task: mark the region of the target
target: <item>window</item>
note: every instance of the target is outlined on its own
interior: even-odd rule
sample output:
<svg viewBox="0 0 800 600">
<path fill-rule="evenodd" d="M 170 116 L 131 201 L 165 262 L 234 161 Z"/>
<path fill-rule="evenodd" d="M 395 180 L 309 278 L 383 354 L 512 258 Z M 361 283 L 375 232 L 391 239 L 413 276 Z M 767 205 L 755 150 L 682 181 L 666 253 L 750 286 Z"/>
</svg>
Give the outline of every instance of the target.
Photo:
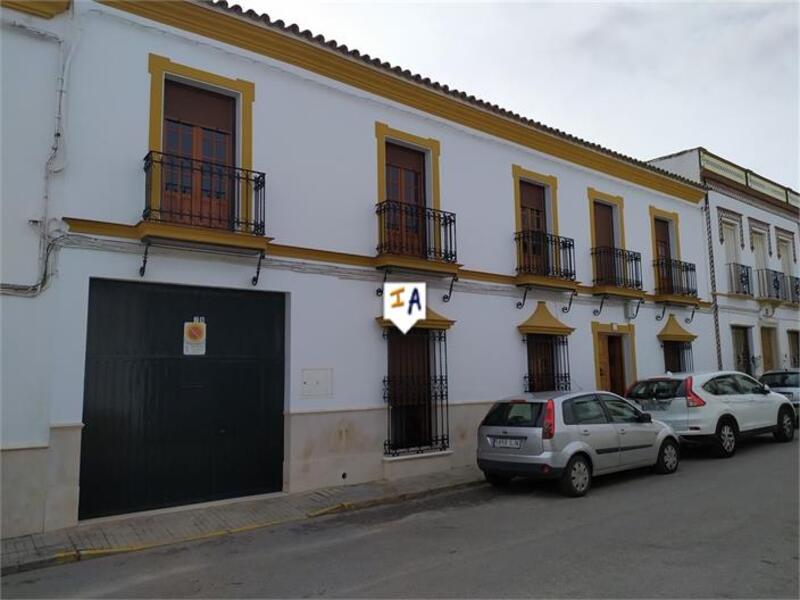
<svg viewBox="0 0 800 600">
<path fill-rule="evenodd" d="M 670 399 L 678 396 L 677 391 L 682 381 L 675 379 L 657 379 L 655 380 L 647 380 L 636 383 L 628 392 L 627 397 L 633 400 Z"/>
<path fill-rule="evenodd" d="M 562 336 L 535 334 L 527 334 L 526 339 L 528 358 L 528 374 L 526 378 L 526 391 L 530 392 L 547 391 L 562 391 L 570 389 L 570 381 L 568 347 L 567 336 Z"/>
<path fill-rule="evenodd" d="M 789 330 L 787 334 L 789 349 L 789 367 L 796 368 L 800 367 L 800 332 Z"/>
<path fill-rule="evenodd" d="M 600 397 L 603 401 L 610 415 L 612 422 L 617 423 L 630 423 L 637 422 L 639 413 L 635 408 L 623 400 L 617 399 L 611 396 L 601 395 Z"/>
<path fill-rule="evenodd" d="M 713 395 L 721 396 L 728 395 L 737 395 L 741 393 L 740 389 L 736 381 L 732 375 L 727 375 L 715 378 L 703 385 L 703 389 Z"/>
<path fill-rule="evenodd" d="M 733 376 L 737 383 L 739 388 L 743 394 L 760 394 L 763 390 L 763 386 L 758 382 L 756 380 L 744 375 L 735 375 Z"/>
<path fill-rule="evenodd" d="M 388 346 L 388 373 L 384 380 L 384 398 L 388 408 L 388 438 L 384 444 L 386 454 L 395 455 L 404 453 L 446 449 L 449 445 L 448 418 L 448 389 L 446 355 L 446 335 L 443 330 L 413 329 L 405 335 L 393 328 L 385 330 Z"/>
<path fill-rule="evenodd" d="M 482 425 L 487 426 L 512 427 L 541 427 L 541 421 L 543 413 L 543 403 L 511 402 L 496 403 L 483 421 Z"/>
<path fill-rule="evenodd" d="M 770 373 L 766 374 L 761 377 L 761 382 L 775 388 L 796 388 L 800 387 L 800 373 L 796 371 L 786 372 Z"/>
<path fill-rule="evenodd" d="M 563 405 L 563 416 L 565 424 L 575 425 L 576 424 L 584 425 L 609 423 L 606 414 L 600 402 L 592 396 L 585 396 L 568 400 Z"/>
<path fill-rule="evenodd" d="M 692 348 L 691 342 L 663 341 L 663 348 L 665 371 L 673 373 L 690 372 L 693 370 Z"/>
</svg>

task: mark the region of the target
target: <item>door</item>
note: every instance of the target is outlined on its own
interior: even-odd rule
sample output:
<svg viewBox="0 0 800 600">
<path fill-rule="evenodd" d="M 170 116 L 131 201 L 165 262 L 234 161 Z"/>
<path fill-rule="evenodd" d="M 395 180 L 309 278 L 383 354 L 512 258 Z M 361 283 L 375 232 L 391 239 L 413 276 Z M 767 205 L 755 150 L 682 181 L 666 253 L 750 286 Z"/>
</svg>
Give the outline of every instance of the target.
<svg viewBox="0 0 800 600">
<path fill-rule="evenodd" d="M 748 428 L 763 428 L 775 425 L 777 412 L 777 407 L 775 402 L 769 394 L 763 393 L 763 385 L 751 377 L 742 375 L 734 375 L 736 381 L 743 396 L 747 396 L 749 401 L 745 404 L 747 411 L 747 416 Z"/>
<path fill-rule="evenodd" d="M 787 333 L 787 337 L 789 349 L 789 366 L 793 368 L 800 367 L 800 333 L 797 331 L 789 330 Z"/>
<path fill-rule="evenodd" d="M 433 422 L 431 389 L 429 344 L 428 331 L 421 329 L 412 329 L 406 335 L 394 330 L 389 333 L 388 346 L 388 373 L 387 384 L 389 392 L 390 426 L 390 438 L 395 449 L 404 449 L 431 446 L 433 438 Z"/>
<path fill-rule="evenodd" d="M 92 279 L 90 283 L 81 451 L 79 515 L 82 519 L 282 490 L 283 456 L 284 356 L 284 298 L 282 294 Z M 204 355 L 184 355 L 183 327 L 195 317 L 205 318 L 207 342 Z"/>
<path fill-rule="evenodd" d="M 601 252 L 595 254 L 595 275 L 599 284 L 604 285 L 616 285 L 620 271 L 614 251 L 615 245 L 615 234 L 613 218 L 613 207 L 600 202 L 594 202 L 593 208 L 594 214 L 594 232 L 595 248 Z"/>
<path fill-rule="evenodd" d="M 762 327 L 760 328 L 762 352 L 763 370 L 766 371 L 778 368 L 776 357 L 775 328 Z"/>
<path fill-rule="evenodd" d="M 768 265 L 767 260 L 767 248 L 766 239 L 764 234 L 759 232 L 752 232 L 753 246 L 753 251 L 755 259 L 755 268 L 761 270 L 766 269 Z"/>
<path fill-rule="evenodd" d="M 391 253 L 421 257 L 427 257 L 426 205 L 425 156 L 423 152 L 387 142 L 386 147 L 386 199 L 396 203 L 390 206 L 384 214 L 384 225 Z"/>
<path fill-rule="evenodd" d="M 654 222 L 657 266 L 656 271 L 657 283 L 656 281 L 658 292 L 665 294 L 672 294 L 674 290 L 673 279 L 672 281 L 671 249 L 669 221 L 661 219 L 655 219 Z"/>
<path fill-rule="evenodd" d="M 647 423 L 639 422 L 640 411 L 624 400 L 608 395 L 601 394 L 599 397 L 604 404 L 619 436 L 620 444 L 620 467 L 632 467 L 652 464 L 656 463 L 656 451 L 655 444 L 660 426 L 651 422 Z"/>
<path fill-rule="evenodd" d="M 522 251 L 524 272 L 539 275 L 545 275 L 549 273 L 550 258 L 548 254 L 549 246 L 546 239 L 547 227 L 547 222 L 545 198 L 545 187 L 540 185 L 520 180 L 520 204 L 522 228 L 525 234 L 522 241 L 523 245 Z"/>
<path fill-rule="evenodd" d="M 162 188 L 160 214 L 162 219 L 184 224 L 225 229 L 232 229 L 235 221 L 235 187 L 234 162 L 236 107 L 234 98 L 195 87 L 166 80 L 164 92 L 163 148 L 166 155 L 162 160 Z"/>
<path fill-rule="evenodd" d="M 736 419 L 741 431 L 746 431 L 754 428 L 753 419 L 753 398 L 751 394 L 744 392 L 739 384 L 740 377 L 736 375 L 731 374 L 717 377 L 704 384 L 704 389 L 715 396 L 726 405 Z"/>
<path fill-rule="evenodd" d="M 731 329 L 733 345 L 734 359 L 734 369 L 752 375 L 752 367 L 751 354 L 749 340 L 749 333 L 748 328 L 744 327 L 733 326 Z"/>
<path fill-rule="evenodd" d="M 600 334 L 598 351 L 600 382 L 600 388 L 624 396 L 626 389 L 626 381 L 624 361 L 623 342 L 621 335 L 614 335 Z"/>
<path fill-rule="evenodd" d="M 619 464 L 619 437 L 615 428 L 610 422 L 607 413 L 595 395 L 587 395 L 568 400 L 563 403 L 563 418 L 566 426 L 574 429 L 581 443 L 585 443 L 591 451 L 595 474 L 616 469 Z"/>
</svg>

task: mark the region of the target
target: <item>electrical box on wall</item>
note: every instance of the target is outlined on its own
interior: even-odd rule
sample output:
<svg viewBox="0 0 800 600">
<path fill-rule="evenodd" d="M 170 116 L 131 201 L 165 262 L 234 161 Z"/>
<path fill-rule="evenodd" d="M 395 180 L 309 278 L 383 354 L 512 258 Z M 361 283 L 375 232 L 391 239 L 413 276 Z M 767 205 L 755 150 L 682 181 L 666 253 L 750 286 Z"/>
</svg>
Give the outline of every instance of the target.
<svg viewBox="0 0 800 600">
<path fill-rule="evenodd" d="M 302 387 L 302 397 L 333 397 L 333 369 L 319 368 L 301 369 Z"/>
</svg>

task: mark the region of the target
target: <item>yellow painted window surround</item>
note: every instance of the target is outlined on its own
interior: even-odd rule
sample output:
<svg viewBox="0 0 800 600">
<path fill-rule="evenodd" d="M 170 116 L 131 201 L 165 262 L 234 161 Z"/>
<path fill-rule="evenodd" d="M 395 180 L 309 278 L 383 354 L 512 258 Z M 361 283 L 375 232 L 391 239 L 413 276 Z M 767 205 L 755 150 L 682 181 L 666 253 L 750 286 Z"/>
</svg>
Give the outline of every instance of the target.
<svg viewBox="0 0 800 600">
<path fill-rule="evenodd" d="M 670 232 L 674 241 L 674 247 L 671 249 L 676 259 L 681 260 L 681 254 L 679 220 L 679 214 L 676 212 L 671 212 L 660 209 L 650 204 L 649 208 L 651 235 L 651 245 L 653 260 L 657 258 L 655 223 L 656 219 L 668 221 L 671 223 Z"/>
<path fill-rule="evenodd" d="M 150 98 L 149 138 L 149 150 L 158 152 L 162 152 L 163 132 L 164 82 L 170 78 L 190 84 L 194 83 L 213 88 L 224 93 L 233 93 L 237 98 L 238 124 L 237 136 L 239 140 L 238 157 L 238 166 L 243 169 L 252 170 L 252 141 L 253 137 L 252 106 L 255 99 L 255 85 L 251 82 L 240 79 L 233 79 L 173 62 L 168 58 L 150 53 L 148 63 L 148 69 L 151 77 Z M 161 202 L 158 192 L 161 188 L 158 179 L 159 173 L 155 172 L 153 176 L 151 200 L 151 208 L 158 208 Z M 247 200 L 249 192 L 245 187 L 241 196 L 244 200 L 243 215 L 245 221 L 249 220 L 251 207 Z"/>
<path fill-rule="evenodd" d="M 70 0 L 1 0 L 0 6 L 33 15 L 41 18 L 50 19 L 68 10 L 70 6 Z"/>
<path fill-rule="evenodd" d="M 602 323 L 592 320 L 591 325 L 593 344 L 596 387 L 600 389 L 601 385 L 600 364 L 600 334 L 606 334 L 623 335 L 627 336 L 629 343 L 631 374 L 626 371 L 626 385 L 637 380 L 636 352 L 635 343 L 635 328 L 634 324 L 624 324 Z"/>
<path fill-rule="evenodd" d="M 550 234 L 559 235 L 558 204 L 558 181 L 557 177 L 538 173 L 524 168 L 519 165 L 514 164 L 512 167 L 512 175 L 514 188 L 515 220 L 516 232 L 520 232 L 522 228 L 522 218 L 520 188 L 520 181 L 527 181 L 545 186 L 549 192 L 549 205 L 546 209 L 550 212 L 551 228 Z"/>
</svg>

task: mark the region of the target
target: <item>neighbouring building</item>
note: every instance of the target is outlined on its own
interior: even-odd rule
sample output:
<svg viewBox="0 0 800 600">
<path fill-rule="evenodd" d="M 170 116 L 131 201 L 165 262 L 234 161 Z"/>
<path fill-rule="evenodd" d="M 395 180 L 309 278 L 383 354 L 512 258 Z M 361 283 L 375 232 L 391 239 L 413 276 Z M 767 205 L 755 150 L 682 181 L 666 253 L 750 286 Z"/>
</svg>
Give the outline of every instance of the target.
<svg viewBox="0 0 800 600">
<path fill-rule="evenodd" d="M 624 389 L 639 376 L 717 367 L 702 184 L 553 129 L 292 26 L 221 3 L 197 1 L 17 2 L 2 0 L 2 535 L 57 529 L 83 519 L 268 492 L 301 490 L 447 469 L 474 462 L 477 424 L 495 399 L 524 391 Z M 379 291 L 384 279 L 428 282 L 428 318 L 404 337 L 382 320 Z"/>
<path fill-rule="evenodd" d="M 735 164 L 702 148 L 696 148 L 653 160 L 652 163 L 702 183 L 708 187 L 706 236 L 711 258 L 712 291 L 716 300 L 715 330 L 718 341 L 717 363 L 720 369 L 734 369 L 758 376 L 765 371 L 800 366 L 800 271 L 798 267 L 798 236 L 800 232 L 800 195 L 795 191 Z"/>
</svg>

